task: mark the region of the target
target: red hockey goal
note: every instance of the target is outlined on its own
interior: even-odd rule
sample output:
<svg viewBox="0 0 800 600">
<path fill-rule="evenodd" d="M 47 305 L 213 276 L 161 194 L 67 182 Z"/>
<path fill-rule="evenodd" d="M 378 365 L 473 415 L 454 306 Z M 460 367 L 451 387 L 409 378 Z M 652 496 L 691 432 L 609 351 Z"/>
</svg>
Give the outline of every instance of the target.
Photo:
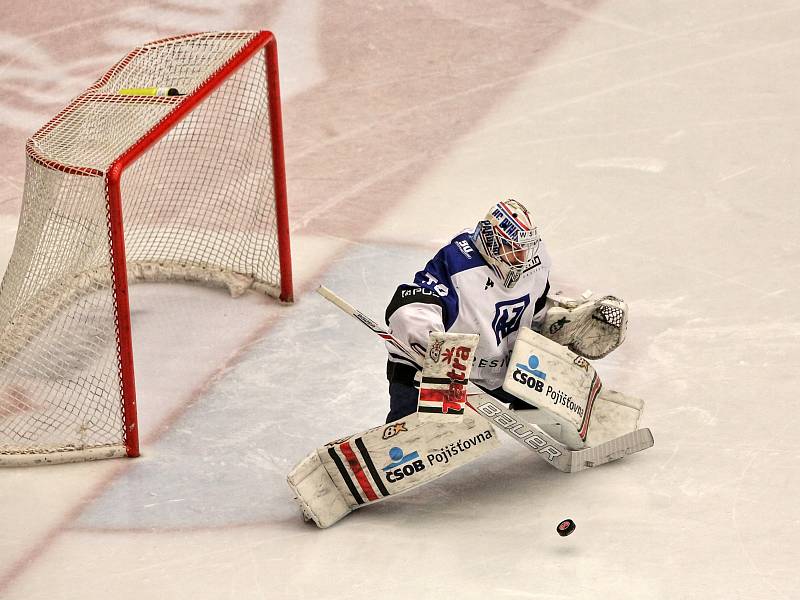
<svg viewBox="0 0 800 600">
<path fill-rule="evenodd" d="M 220 32 L 195 34 L 153 42 L 132 51 L 28 140 L 25 189 L 15 246 L 0 289 L 0 465 L 63 462 L 139 454 L 128 292 L 129 280 L 196 281 L 227 286 L 235 296 L 250 288 L 289 302 L 293 300 L 280 103 L 275 39 L 270 32 Z M 174 88 L 179 95 L 148 95 L 142 88 Z"/>
</svg>

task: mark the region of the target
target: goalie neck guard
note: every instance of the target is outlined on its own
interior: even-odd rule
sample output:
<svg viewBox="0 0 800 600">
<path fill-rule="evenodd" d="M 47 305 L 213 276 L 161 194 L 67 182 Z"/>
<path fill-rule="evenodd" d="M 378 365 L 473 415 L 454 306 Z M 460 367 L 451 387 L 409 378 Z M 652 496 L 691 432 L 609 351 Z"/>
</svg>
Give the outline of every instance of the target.
<svg viewBox="0 0 800 600">
<path fill-rule="evenodd" d="M 516 200 L 511 199 L 494 205 L 483 220 L 479 221 L 474 236 L 478 249 L 487 262 L 503 280 L 503 284 L 508 288 L 513 287 L 524 272 L 533 267 L 540 241 L 538 231 L 525 207 Z"/>
</svg>

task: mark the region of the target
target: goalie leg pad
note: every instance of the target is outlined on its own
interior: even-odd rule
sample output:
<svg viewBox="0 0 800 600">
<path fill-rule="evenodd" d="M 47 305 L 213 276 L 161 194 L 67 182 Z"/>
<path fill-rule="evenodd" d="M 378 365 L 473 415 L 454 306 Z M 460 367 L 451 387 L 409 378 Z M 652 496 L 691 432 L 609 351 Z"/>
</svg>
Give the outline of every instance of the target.
<svg viewBox="0 0 800 600">
<path fill-rule="evenodd" d="M 639 423 L 644 406 L 644 401 L 638 398 L 632 397 L 613 390 L 603 389 L 596 400 L 592 416 L 592 421 L 586 441 L 588 447 L 593 447 L 633 431 L 639 429 Z"/>
<path fill-rule="evenodd" d="M 296 495 L 304 515 L 322 528 L 329 527 L 355 509 L 399 494 L 429 482 L 481 456 L 499 445 L 493 428 L 486 420 L 477 416 L 466 417 L 459 423 L 420 422 L 416 413 L 401 420 L 371 429 L 363 433 L 334 441 L 316 450 L 297 465 L 288 476 L 289 485 Z"/>
<path fill-rule="evenodd" d="M 304 459 L 292 470 L 287 479 L 288 483 L 300 505 L 305 520 L 313 520 L 319 527 L 324 528 L 333 524 L 348 514 L 352 509 L 349 503 L 334 484 L 329 474 L 323 466 L 318 453 L 315 451 Z"/>
</svg>

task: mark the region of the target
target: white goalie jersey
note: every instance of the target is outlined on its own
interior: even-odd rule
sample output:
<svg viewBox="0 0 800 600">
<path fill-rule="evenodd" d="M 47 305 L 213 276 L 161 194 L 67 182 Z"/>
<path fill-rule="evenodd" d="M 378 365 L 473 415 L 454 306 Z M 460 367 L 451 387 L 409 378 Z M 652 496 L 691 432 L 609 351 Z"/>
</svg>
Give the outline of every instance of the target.
<svg viewBox="0 0 800 600">
<path fill-rule="evenodd" d="M 386 311 L 386 322 L 394 336 L 423 356 L 430 332 L 480 333 L 480 341 L 476 351 L 471 380 L 483 388 L 493 390 L 501 387 L 518 331 L 522 326 L 538 330 L 545 316 L 551 261 L 543 243 L 539 244 L 530 266 L 520 276 L 514 287 L 505 287 L 501 274 L 486 261 L 476 246 L 473 233 L 468 230 L 456 236 L 429 261 L 423 270 L 416 273 L 413 284 L 399 285 Z M 414 365 L 388 344 L 390 369 L 393 364 Z"/>
</svg>

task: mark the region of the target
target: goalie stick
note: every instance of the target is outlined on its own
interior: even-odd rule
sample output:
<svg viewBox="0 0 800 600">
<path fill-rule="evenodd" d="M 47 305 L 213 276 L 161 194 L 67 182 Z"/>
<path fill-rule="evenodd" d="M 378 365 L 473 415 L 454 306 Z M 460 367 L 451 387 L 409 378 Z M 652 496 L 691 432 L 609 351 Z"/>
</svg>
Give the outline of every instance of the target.
<svg viewBox="0 0 800 600">
<path fill-rule="evenodd" d="M 513 439 L 562 472 L 573 473 L 614 461 L 653 446 L 654 442 L 652 434 L 648 428 L 638 429 L 593 447 L 577 450 L 571 450 L 536 426 L 518 417 L 516 412 L 477 388 L 471 383 L 468 395 L 467 406 L 500 428 Z M 325 286 L 320 285 L 316 291 L 343 311 L 359 321 L 421 368 L 421 357 L 408 348 L 388 331 L 371 318 L 350 304 Z"/>
<path fill-rule="evenodd" d="M 400 341 L 371 318 L 347 302 L 322 284 L 317 289 L 318 293 L 346 313 L 358 320 L 370 329 L 385 341 L 389 343 L 419 367 L 421 368 L 421 355 L 414 352 L 408 348 Z"/>
<path fill-rule="evenodd" d="M 578 450 L 571 450 L 535 425 L 520 417 L 520 412 L 507 408 L 504 404 L 485 393 L 468 395 L 467 405 L 528 449 L 536 452 L 538 456 L 562 472 L 573 473 L 610 462 L 653 446 L 653 436 L 649 429 L 642 428 L 589 448 Z"/>
</svg>

